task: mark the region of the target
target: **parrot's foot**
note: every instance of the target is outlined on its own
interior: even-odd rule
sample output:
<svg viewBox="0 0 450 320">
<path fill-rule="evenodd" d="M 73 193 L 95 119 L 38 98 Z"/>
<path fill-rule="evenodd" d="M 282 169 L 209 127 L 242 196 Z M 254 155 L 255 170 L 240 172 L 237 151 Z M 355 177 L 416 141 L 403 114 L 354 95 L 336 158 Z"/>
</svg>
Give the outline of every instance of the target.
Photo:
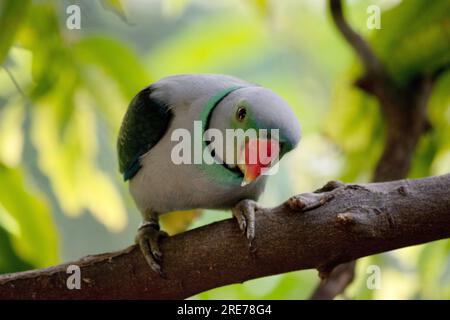
<svg viewBox="0 0 450 320">
<path fill-rule="evenodd" d="M 340 188 L 344 188 L 345 184 L 341 182 L 337 181 L 328 182 L 323 188 L 317 190 L 313 193 L 306 193 L 294 196 L 289 199 L 286 204 L 291 210 L 304 212 L 315 209 L 321 206 L 330 201 L 335 197 L 333 191 Z"/>
<path fill-rule="evenodd" d="M 139 228 L 135 240 L 136 243 L 139 244 L 141 251 L 150 267 L 161 276 L 165 277 L 160 265 L 162 254 L 160 249 L 159 242 L 161 237 L 168 237 L 167 233 L 161 230 L 158 223 L 154 221 L 145 221 Z"/>
<path fill-rule="evenodd" d="M 232 210 L 233 216 L 235 217 L 238 223 L 240 230 L 245 234 L 248 241 L 248 244 L 251 249 L 254 250 L 253 242 L 255 235 L 255 213 L 259 207 L 255 201 L 251 200 L 241 200 Z"/>
</svg>

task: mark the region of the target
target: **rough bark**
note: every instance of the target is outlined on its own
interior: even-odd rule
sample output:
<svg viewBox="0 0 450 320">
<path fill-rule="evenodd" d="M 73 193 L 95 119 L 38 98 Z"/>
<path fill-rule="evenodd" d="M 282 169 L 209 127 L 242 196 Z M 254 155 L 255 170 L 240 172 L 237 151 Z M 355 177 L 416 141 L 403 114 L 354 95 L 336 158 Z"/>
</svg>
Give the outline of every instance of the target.
<svg viewBox="0 0 450 320">
<path fill-rule="evenodd" d="M 165 279 L 151 271 L 137 248 L 133 246 L 118 252 L 89 256 L 76 261 L 49 268 L 0 276 L 0 299 L 182 299 L 212 288 L 265 276 L 297 270 L 315 268 L 326 274 L 337 265 L 361 257 L 390 250 L 450 237 L 450 174 L 437 177 L 360 185 L 347 185 L 329 184 L 318 192 L 303 194 L 292 198 L 276 208 L 257 210 L 255 252 L 250 251 L 244 238 L 234 220 L 226 220 L 195 229 L 163 240 L 162 245 L 164 256 L 162 266 L 166 274 Z M 67 268 L 72 263 L 81 268 L 81 290 L 69 290 L 66 285 L 68 277 Z"/>
</svg>

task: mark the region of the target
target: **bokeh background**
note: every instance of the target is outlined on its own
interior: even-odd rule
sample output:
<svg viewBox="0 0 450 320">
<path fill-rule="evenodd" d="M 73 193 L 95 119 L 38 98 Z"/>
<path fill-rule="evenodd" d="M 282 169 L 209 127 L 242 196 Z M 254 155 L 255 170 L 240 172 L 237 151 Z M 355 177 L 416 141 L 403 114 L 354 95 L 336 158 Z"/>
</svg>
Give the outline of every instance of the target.
<svg viewBox="0 0 450 320">
<path fill-rule="evenodd" d="M 129 101 L 140 89 L 164 76 L 183 73 L 222 73 L 234 75 L 270 88 L 282 96 L 291 104 L 303 127 L 303 138 L 298 149 L 283 159 L 280 172 L 271 178 L 261 202 L 266 205 L 278 204 L 294 194 L 313 190 L 331 179 L 340 179 L 347 182 L 365 182 L 370 180 L 383 145 L 383 124 L 376 100 L 352 86 L 362 69 L 354 54 L 332 23 L 324 0 L 156 0 L 90 1 L 0 0 L 0 274 L 43 267 L 91 254 L 120 249 L 132 243 L 140 216 L 118 172 L 115 144 L 120 124 Z M 346 2 L 346 15 L 352 26 L 366 38 L 400 81 L 406 81 L 416 73 L 450 62 L 450 0 L 397 0 L 355 0 Z M 445 240 L 361 259 L 357 267 L 357 278 L 341 298 L 371 299 L 450 298 L 450 241 Z M 435 86 L 428 106 L 433 130 L 422 137 L 414 157 L 410 177 L 420 177 L 450 172 L 450 75 L 447 71 Z M 317 271 L 307 270 L 269 277 L 215 289 L 192 297 L 198 299 L 307 299 L 318 282 Z M 381 289 L 372 291 L 366 287 L 367 266 L 377 264 L 382 272 Z M 382 9 L 381 30 L 368 30 L 367 25 L 367 6 L 376 4 Z M 75 3 L 81 8 L 81 29 L 70 30 L 66 27 L 67 7 Z M 227 212 L 207 211 L 192 227 L 231 217 Z"/>
</svg>

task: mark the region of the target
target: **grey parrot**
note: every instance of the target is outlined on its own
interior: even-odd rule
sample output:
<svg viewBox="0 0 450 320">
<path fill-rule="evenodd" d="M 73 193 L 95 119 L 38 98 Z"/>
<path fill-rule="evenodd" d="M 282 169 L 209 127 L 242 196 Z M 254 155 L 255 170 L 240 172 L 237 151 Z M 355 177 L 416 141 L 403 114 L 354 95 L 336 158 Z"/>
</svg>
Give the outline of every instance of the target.
<svg viewBox="0 0 450 320">
<path fill-rule="evenodd" d="M 250 244 L 255 236 L 255 219 L 256 201 L 263 191 L 268 177 L 262 171 L 274 166 L 274 162 L 264 162 L 257 158 L 249 161 L 251 151 L 263 149 L 271 160 L 276 156 L 278 160 L 298 145 L 301 136 L 300 125 L 294 113 L 286 102 L 271 90 L 231 76 L 211 74 L 188 74 L 166 77 L 140 91 L 132 100 L 124 117 L 120 130 L 117 145 L 120 171 L 125 181 L 129 181 L 129 190 L 143 217 L 143 222 L 139 228 L 136 239 L 147 262 L 154 271 L 163 274 L 160 265 L 162 254 L 159 247 L 160 238 L 168 235 L 159 227 L 159 216 L 170 211 L 197 209 L 230 209 Z M 256 137 L 246 137 L 236 144 L 237 138 L 227 134 L 231 131 L 245 132 L 253 128 L 257 133 Z M 200 146 L 200 153 L 206 161 L 179 161 L 174 155 L 186 160 L 199 154 L 194 146 Z M 207 131 L 215 133 L 214 139 L 208 139 Z M 269 132 L 277 130 L 278 136 L 273 138 Z M 223 135 L 223 143 L 219 144 L 218 133 Z M 181 139 L 183 134 L 190 134 L 190 139 Z M 180 143 L 184 143 L 184 149 L 180 152 Z"/>
</svg>

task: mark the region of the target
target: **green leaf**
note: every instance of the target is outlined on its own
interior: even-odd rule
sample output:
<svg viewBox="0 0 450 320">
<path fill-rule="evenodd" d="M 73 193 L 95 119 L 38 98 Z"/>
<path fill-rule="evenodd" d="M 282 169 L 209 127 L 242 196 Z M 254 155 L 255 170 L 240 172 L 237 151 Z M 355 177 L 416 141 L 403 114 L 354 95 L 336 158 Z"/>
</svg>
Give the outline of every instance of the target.
<svg viewBox="0 0 450 320">
<path fill-rule="evenodd" d="M 12 167 L 18 165 L 22 155 L 23 139 L 22 125 L 24 118 L 24 109 L 22 105 L 14 101 L 13 102 L 0 110 L 0 162 Z"/>
<path fill-rule="evenodd" d="M 417 0 L 413 1 L 404 1 L 392 9 L 382 14 L 382 29 L 375 34 L 372 43 L 377 53 L 387 67 L 388 71 L 398 84 L 402 85 L 414 79 L 418 74 L 431 73 L 442 67 L 450 64 L 450 1 L 438 1 Z"/>
<path fill-rule="evenodd" d="M 0 274 L 9 273 L 28 270 L 33 268 L 33 266 L 22 259 L 15 252 L 8 233 L 0 225 Z M 1 212 L 0 217 L 1 219 Z"/>
<path fill-rule="evenodd" d="M 0 209 L 0 214 L 3 218 L 1 227 L 9 233 L 14 250 L 20 258 L 36 267 L 43 267 L 58 263 L 58 238 L 55 226 L 47 203 L 42 196 L 35 190 L 29 187 L 25 181 L 23 172 L 18 169 L 11 169 L 4 166 L 0 165 Z"/>
<path fill-rule="evenodd" d="M 135 53 L 121 42 L 107 37 L 88 37 L 80 40 L 75 46 L 75 54 L 84 64 L 83 66 L 85 69 L 89 67 L 100 68 L 115 80 L 118 84 L 123 94 L 127 100 L 131 100 L 134 95 L 144 87 L 148 85 L 150 81 L 149 77 Z"/>
<path fill-rule="evenodd" d="M 353 81 L 360 72 L 354 65 L 336 84 L 334 89 L 331 108 L 325 120 L 325 128 L 327 135 L 333 139 L 338 146 L 346 153 L 347 159 L 342 178 L 345 181 L 353 181 L 368 180 L 375 167 L 375 163 L 380 155 L 383 144 L 382 120 L 376 100 L 372 97 L 365 94 L 353 86 Z"/>
<path fill-rule="evenodd" d="M 247 0 L 247 2 L 249 2 L 251 6 L 253 6 L 258 13 L 259 14 L 263 17 L 268 17 L 272 11 L 271 8 L 271 4 L 269 0 Z"/>
<path fill-rule="evenodd" d="M 441 240 L 425 245 L 419 256 L 418 263 L 418 268 L 421 286 L 421 297 L 427 299 L 440 299 L 442 293 L 440 292 L 441 288 L 445 287 L 444 284 L 440 282 L 441 276 L 443 275 L 448 257 L 450 245 L 450 241 L 446 240 Z"/>
<path fill-rule="evenodd" d="M 30 0 L 2 0 L 0 3 L 0 64 L 2 64 L 10 48 L 14 41 L 15 34 L 19 28 L 27 10 Z"/>
<path fill-rule="evenodd" d="M 178 16 L 182 14 L 190 0 L 162 0 L 161 4 L 162 6 L 162 11 L 164 15 L 169 16 Z"/>
<path fill-rule="evenodd" d="M 257 22 L 250 19 L 244 20 L 225 14 L 214 14 L 209 18 L 191 24 L 180 32 L 164 41 L 154 50 L 150 54 L 147 59 L 147 65 L 155 78 L 176 74 L 189 73 L 220 73 L 225 68 L 240 68 L 244 65 L 253 64 L 268 56 L 273 48 L 267 44 L 264 32 L 258 28 Z"/>
<path fill-rule="evenodd" d="M 74 62 L 71 58 L 71 52 L 62 36 L 55 4 L 50 2 L 37 2 L 32 5 L 23 28 L 18 36 L 18 40 L 22 46 L 32 52 L 32 75 L 35 85 L 31 88 L 29 96 L 33 99 L 37 99 L 52 90 L 54 85 L 63 82 L 67 81 L 63 76 L 70 74 L 76 74 L 76 69 L 74 66 Z"/>
<path fill-rule="evenodd" d="M 450 71 L 445 72 L 447 73 L 442 74 L 434 86 L 428 105 L 428 112 L 430 121 L 432 125 L 432 129 L 425 135 L 420 140 L 412 162 L 412 167 L 410 177 L 422 177 L 432 175 L 438 175 L 450 172 L 450 141 L 448 137 L 450 137 L 450 90 Z"/>
<path fill-rule="evenodd" d="M 101 0 L 102 7 L 114 13 L 121 18 L 124 22 L 128 22 L 126 14 L 121 0 Z"/>
<path fill-rule="evenodd" d="M 32 120 L 32 141 L 38 153 L 38 163 L 39 167 L 49 179 L 54 193 L 65 214 L 74 217 L 79 216 L 87 209 L 103 224 L 111 231 L 121 231 L 125 226 L 128 218 L 119 193 L 109 177 L 96 168 L 97 139 L 96 134 L 97 124 L 92 101 L 86 91 L 80 90 L 75 95 L 74 103 L 76 107 L 66 126 L 64 134 L 60 136 L 59 125 L 59 114 L 60 106 L 57 102 L 58 98 L 57 93 L 40 100 L 33 109 Z"/>
</svg>

